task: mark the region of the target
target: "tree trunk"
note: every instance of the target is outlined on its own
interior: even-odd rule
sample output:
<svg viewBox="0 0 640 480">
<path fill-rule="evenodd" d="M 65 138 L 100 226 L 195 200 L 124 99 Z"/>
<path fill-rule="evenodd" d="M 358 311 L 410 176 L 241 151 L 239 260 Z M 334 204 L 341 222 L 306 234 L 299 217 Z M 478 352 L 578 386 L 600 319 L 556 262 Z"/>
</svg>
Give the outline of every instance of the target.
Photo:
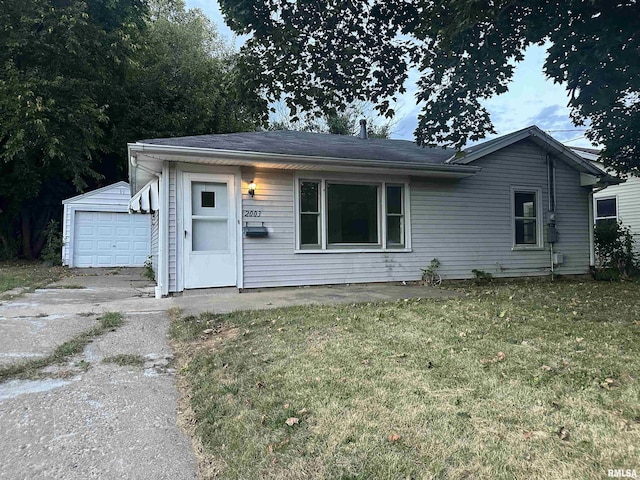
<svg viewBox="0 0 640 480">
<path fill-rule="evenodd" d="M 21 214 L 21 222 L 22 244 L 22 255 L 29 259 L 33 259 L 33 254 L 31 246 L 31 231 L 30 216 L 27 210 L 23 210 Z"/>
</svg>

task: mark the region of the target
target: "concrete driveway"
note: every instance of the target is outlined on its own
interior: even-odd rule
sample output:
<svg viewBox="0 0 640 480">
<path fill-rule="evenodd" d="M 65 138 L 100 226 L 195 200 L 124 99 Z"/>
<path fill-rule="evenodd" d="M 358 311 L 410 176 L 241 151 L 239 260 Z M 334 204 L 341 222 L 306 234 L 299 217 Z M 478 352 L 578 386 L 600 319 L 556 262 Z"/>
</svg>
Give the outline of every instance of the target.
<svg viewBox="0 0 640 480">
<path fill-rule="evenodd" d="M 141 275 L 143 269 L 88 269 L 73 271 L 74 275 L 48 287 L 11 301 L 0 302 L 0 366 L 44 356 L 75 335 L 97 325 L 99 316 L 108 310 L 123 313 L 124 325 L 99 337 L 67 365 L 53 368 L 44 380 L 11 380 L 0 384 L 0 478 L 24 479 L 45 478 L 79 478 L 186 479 L 196 477 L 196 463 L 189 440 L 177 426 L 178 395 L 171 363 L 172 355 L 167 343 L 168 316 L 166 312 L 171 307 L 181 308 L 187 313 L 210 311 L 221 313 L 241 309 L 256 309 L 305 304 L 351 303 L 453 295 L 449 292 L 417 286 L 391 285 L 362 285 L 327 287 L 273 289 L 239 294 L 235 289 L 199 291 L 164 299 L 153 299 L 153 287 Z M 145 357 L 144 366 L 118 366 L 101 360 L 119 354 L 129 354 Z"/>
</svg>

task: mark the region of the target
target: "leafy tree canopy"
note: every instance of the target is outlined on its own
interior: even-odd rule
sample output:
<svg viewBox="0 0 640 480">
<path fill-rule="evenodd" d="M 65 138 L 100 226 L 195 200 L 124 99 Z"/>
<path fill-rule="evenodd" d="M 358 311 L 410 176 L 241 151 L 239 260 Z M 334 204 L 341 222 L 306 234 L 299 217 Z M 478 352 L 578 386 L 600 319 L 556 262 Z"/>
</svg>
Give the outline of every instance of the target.
<svg viewBox="0 0 640 480">
<path fill-rule="evenodd" d="M 588 124 L 587 139 L 605 146 L 603 157 L 608 167 L 640 174 L 640 7 L 635 0 L 436 0 L 427 2 L 418 0 L 220 0 L 222 10 L 230 27 L 239 34 L 252 34 L 245 46 L 247 72 L 275 99 L 283 95 L 293 111 L 322 111 L 331 115 L 354 101 L 372 100 L 382 114 L 392 116 L 391 102 L 397 92 L 404 92 L 409 69 L 418 68 L 421 74 L 417 99 L 423 106 L 415 133 L 418 144 L 461 147 L 469 140 L 478 140 L 488 133 L 495 133 L 489 114 L 479 101 L 506 91 L 514 71 L 514 63 L 522 60 L 528 45 L 551 42 L 544 68 L 548 77 L 567 86 L 570 96 L 571 118 L 576 125 Z"/>
<path fill-rule="evenodd" d="M 16 237 L 22 237 L 22 248 L 26 256 L 33 255 L 32 234 L 35 229 L 41 231 L 47 223 L 59 196 L 70 191 L 70 183 L 78 189 L 86 188 L 87 182 L 101 177 L 93 164 L 103 140 L 108 121 L 108 108 L 113 85 L 120 84 L 125 76 L 128 62 L 144 24 L 145 4 L 139 0 L 86 1 L 76 0 L 47 1 L 37 0 L 4 0 L 0 6 L 0 142 L 0 250 L 8 250 Z M 13 230 L 18 219 L 21 225 L 16 236 Z M 40 234 L 35 243 L 42 247 L 43 238 Z M 43 191 L 49 195 L 35 202 Z"/>
<path fill-rule="evenodd" d="M 306 117 L 302 119 L 296 119 L 292 117 L 287 107 L 278 101 L 272 109 L 276 115 L 269 125 L 269 130 L 291 130 L 355 136 L 360 135 L 360 120 L 364 118 L 367 122 L 367 133 L 370 138 L 389 138 L 395 122 L 388 119 L 382 122 L 375 117 L 372 106 L 367 103 L 357 103 L 349 106 L 344 110 L 331 114 L 326 114 L 318 118 Z"/>
<path fill-rule="evenodd" d="M 266 104 L 255 91 L 248 91 L 237 67 L 236 55 L 221 43 L 214 27 L 200 10 L 186 10 L 182 0 L 0 0 L 0 258 L 19 254 L 26 257 L 36 257 L 46 241 L 43 232 L 50 219 L 61 216 L 61 200 L 80 191 L 113 182 L 126 176 L 126 143 L 144 138 L 251 130 L 265 122 Z"/>
</svg>

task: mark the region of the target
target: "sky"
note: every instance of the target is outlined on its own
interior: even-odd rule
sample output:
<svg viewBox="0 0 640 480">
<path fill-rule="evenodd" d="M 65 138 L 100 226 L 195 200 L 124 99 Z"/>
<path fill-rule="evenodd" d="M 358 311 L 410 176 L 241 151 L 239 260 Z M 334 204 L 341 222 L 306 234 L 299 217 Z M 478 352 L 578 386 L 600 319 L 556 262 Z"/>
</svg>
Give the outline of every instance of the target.
<svg viewBox="0 0 640 480">
<path fill-rule="evenodd" d="M 571 122 L 567 105 L 569 97 L 564 87 L 545 78 L 542 69 L 547 47 L 533 46 L 526 51 L 524 60 L 517 65 L 508 92 L 491 98 L 483 103 L 490 113 L 497 135 L 486 136 L 486 140 L 506 134 L 534 124 L 568 146 L 584 147 L 594 147 L 584 136 L 584 127 L 576 127 Z M 399 97 L 397 112 L 391 138 L 413 140 L 420 107 L 416 105 L 415 95 L 416 91 L 415 82 L 418 77 L 418 72 L 412 72 L 407 85 L 407 92 Z M 217 27 L 222 37 L 237 47 L 242 46 L 242 39 L 236 38 L 225 23 L 217 2 L 213 0 L 186 0 L 187 8 L 199 8 L 206 13 Z"/>
</svg>

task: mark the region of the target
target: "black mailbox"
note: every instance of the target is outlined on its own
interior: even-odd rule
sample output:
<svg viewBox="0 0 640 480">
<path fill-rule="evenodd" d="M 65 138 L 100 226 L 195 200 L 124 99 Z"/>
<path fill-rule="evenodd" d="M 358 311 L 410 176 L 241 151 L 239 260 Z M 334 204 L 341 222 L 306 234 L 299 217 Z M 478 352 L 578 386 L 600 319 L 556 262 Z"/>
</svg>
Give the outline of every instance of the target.
<svg viewBox="0 0 640 480">
<path fill-rule="evenodd" d="M 246 225 L 244 228 L 245 237 L 256 238 L 268 237 L 268 231 L 264 224 L 260 226 L 250 226 Z"/>
</svg>

